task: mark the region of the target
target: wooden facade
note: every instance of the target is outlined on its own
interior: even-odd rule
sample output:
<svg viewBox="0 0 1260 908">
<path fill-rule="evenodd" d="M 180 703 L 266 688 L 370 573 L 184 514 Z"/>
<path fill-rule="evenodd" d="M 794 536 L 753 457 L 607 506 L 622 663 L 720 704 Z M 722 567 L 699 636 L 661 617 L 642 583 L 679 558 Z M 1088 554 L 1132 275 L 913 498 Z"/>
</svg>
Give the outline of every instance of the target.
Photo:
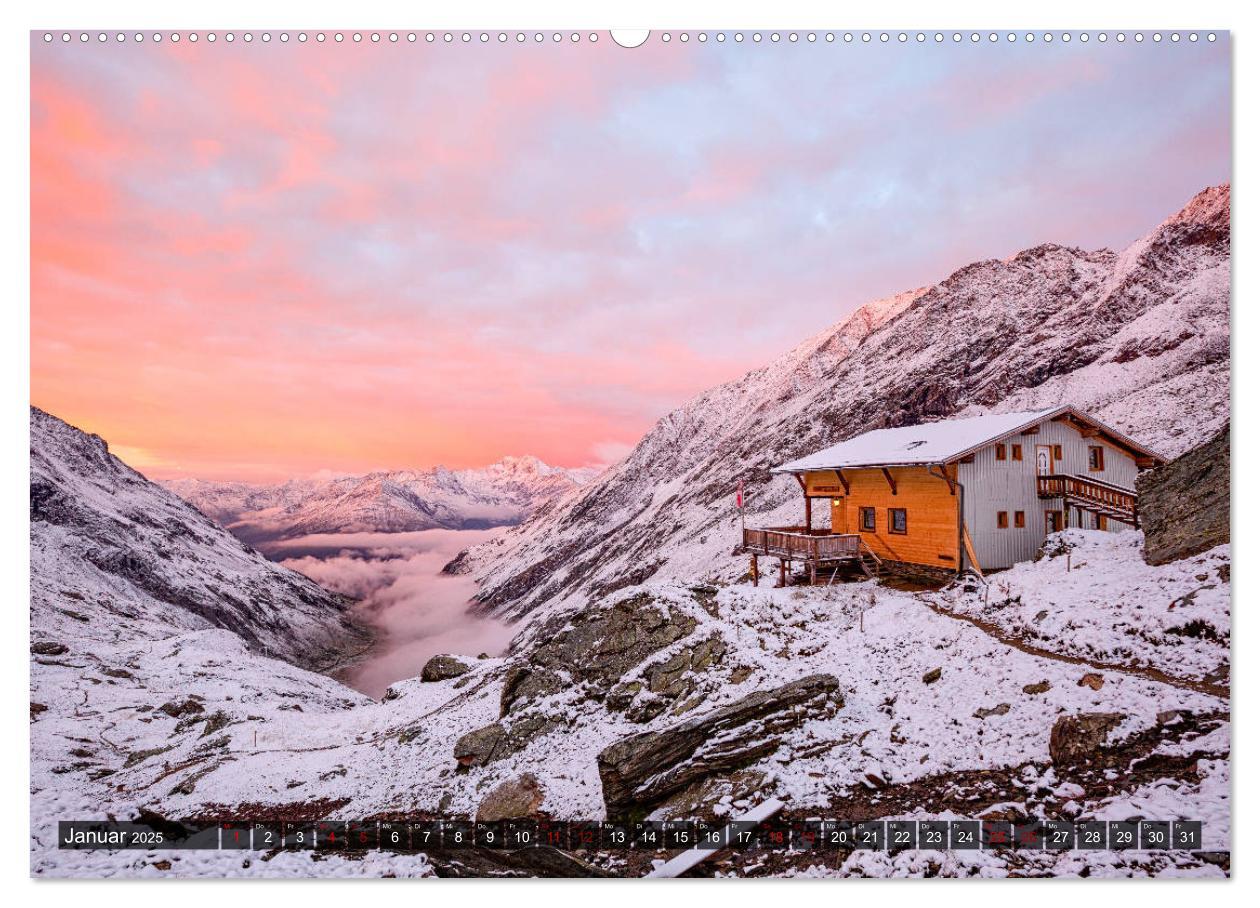
<svg viewBox="0 0 1260 908">
<path fill-rule="evenodd" d="M 804 474 L 805 496 L 826 499 L 832 533 L 858 535 L 869 549 L 883 560 L 955 569 L 959 567 L 960 515 L 956 484 L 957 466 L 947 465 L 943 467 L 918 466 L 817 471 Z M 895 521 L 895 511 L 904 511 L 904 525 Z M 868 519 L 863 521 L 864 508 Z"/>
</svg>

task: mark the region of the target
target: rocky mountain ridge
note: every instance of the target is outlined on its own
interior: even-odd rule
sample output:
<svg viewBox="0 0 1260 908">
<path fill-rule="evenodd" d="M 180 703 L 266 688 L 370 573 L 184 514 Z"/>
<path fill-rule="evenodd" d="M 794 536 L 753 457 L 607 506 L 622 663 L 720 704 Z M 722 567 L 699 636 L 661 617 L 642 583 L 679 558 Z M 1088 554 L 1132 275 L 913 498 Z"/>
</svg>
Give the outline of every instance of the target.
<svg viewBox="0 0 1260 908">
<path fill-rule="evenodd" d="M 447 568 L 478 579 L 480 609 L 502 616 L 520 617 L 542 606 L 585 595 L 599 595 L 649 579 L 730 579 L 744 568 L 730 553 L 739 529 L 733 490 L 743 480 L 750 523 L 770 525 L 799 521 L 799 491 L 789 478 L 769 476 L 769 467 L 872 429 L 996 411 L 1019 411 L 1072 403 L 1171 457 L 1208 438 L 1229 416 L 1230 187 L 1226 184 L 1204 190 L 1156 229 L 1120 253 L 1047 244 L 959 269 L 940 283 L 867 305 L 766 367 L 704 393 L 660 420 L 625 460 L 516 529 L 464 553 Z"/>
<path fill-rule="evenodd" d="M 53 651 L 67 638 L 111 642 L 213 628 L 229 630 L 256 652 L 315 669 L 330 669 L 367 644 L 369 634 L 350 618 L 351 601 L 329 592 L 302 575 L 269 562 L 178 497 L 142 476 L 111 454 L 104 439 L 83 432 L 33 406 L 30 410 L 31 623 L 33 644 Z"/>
</svg>

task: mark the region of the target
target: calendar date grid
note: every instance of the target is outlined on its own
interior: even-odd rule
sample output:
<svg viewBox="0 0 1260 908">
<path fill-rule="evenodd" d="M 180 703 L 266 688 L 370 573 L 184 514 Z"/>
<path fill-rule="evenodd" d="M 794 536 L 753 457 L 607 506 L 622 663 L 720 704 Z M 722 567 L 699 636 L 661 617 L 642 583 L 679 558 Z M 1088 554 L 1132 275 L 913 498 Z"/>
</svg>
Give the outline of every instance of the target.
<svg viewBox="0 0 1260 908">
<path fill-rule="evenodd" d="M 322 821 L 296 822 L 230 821 L 207 825 L 169 823 L 161 826 L 122 822 L 62 821 L 58 828 L 58 848 L 86 850 L 143 850 L 160 849 L 368 851 L 422 852 L 430 850 L 552 848 L 565 851 L 590 851 L 724 849 L 887 851 L 926 850 L 952 851 L 1005 849 L 1047 851 L 1094 850 L 1126 851 L 1202 850 L 1203 822 L 1180 820 L 1091 821 L 915 820 L 838 821 L 834 820 L 770 820 L 758 822 L 648 821 L 625 823 L 602 821 L 509 820 L 491 822 L 451 819 L 413 821 Z"/>
</svg>

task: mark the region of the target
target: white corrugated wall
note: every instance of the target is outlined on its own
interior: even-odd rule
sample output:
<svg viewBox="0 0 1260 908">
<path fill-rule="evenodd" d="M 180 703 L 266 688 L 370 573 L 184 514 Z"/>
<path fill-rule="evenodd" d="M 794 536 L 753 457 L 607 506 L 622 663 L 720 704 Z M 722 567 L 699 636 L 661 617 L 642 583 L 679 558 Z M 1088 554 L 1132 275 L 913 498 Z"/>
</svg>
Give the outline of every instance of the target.
<svg viewBox="0 0 1260 908">
<path fill-rule="evenodd" d="M 1096 479 L 1133 490 L 1138 469 L 1131 456 L 1097 439 L 1087 439 L 1063 422 L 1046 421 L 1038 427 L 1038 434 L 1009 436 L 1001 441 L 1007 446 L 1007 460 L 997 461 L 994 443 L 977 452 L 972 464 L 959 464 L 959 479 L 964 488 L 964 517 L 983 570 L 1003 568 L 1034 557 L 1046 535 L 1045 512 L 1061 509 L 1060 499 L 1039 499 L 1036 492 L 1037 446 L 1059 444 L 1064 457 L 1054 465 L 1054 472 Z M 1102 443 L 1104 450 L 1104 470 L 1092 473 L 1088 466 L 1088 446 Z M 1008 526 L 1004 530 L 997 526 L 998 511 L 1008 512 Z M 1027 524 L 1021 529 L 1015 527 L 1015 512 L 1023 510 Z M 1022 461 L 1013 460 L 1011 447 L 1014 443 L 1022 446 Z M 1084 513 L 1084 527 L 1096 528 L 1095 515 Z M 1118 530 L 1128 528 L 1124 524 L 1109 520 L 1109 529 Z M 1071 526 L 1082 526 L 1074 511 Z"/>
</svg>

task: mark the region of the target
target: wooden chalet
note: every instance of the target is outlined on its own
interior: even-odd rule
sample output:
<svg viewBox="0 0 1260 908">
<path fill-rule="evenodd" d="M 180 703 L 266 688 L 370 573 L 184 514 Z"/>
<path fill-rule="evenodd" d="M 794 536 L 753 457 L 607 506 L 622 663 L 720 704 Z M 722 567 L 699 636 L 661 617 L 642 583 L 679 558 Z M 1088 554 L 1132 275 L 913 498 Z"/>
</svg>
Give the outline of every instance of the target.
<svg viewBox="0 0 1260 908">
<path fill-rule="evenodd" d="M 990 415 L 872 431 L 772 469 L 795 477 L 804 495 L 804 519 L 801 525 L 743 530 L 741 550 L 751 556 L 754 581 L 759 577 L 758 557 L 778 558 L 781 585 L 796 564 L 806 569 L 812 582 L 832 579 L 845 567 L 857 567 L 870 576 L 887 567 L 934 574 L 1001 569 L 1034 557 L 1048 534 L 1068 527 L 1113 530 L 1139 526 L 1134 480 L 1140 471 L 1165 462 L 1160 455 L 1075 408 L 1065 406 L 1039 411 Z"/>
</svg>

